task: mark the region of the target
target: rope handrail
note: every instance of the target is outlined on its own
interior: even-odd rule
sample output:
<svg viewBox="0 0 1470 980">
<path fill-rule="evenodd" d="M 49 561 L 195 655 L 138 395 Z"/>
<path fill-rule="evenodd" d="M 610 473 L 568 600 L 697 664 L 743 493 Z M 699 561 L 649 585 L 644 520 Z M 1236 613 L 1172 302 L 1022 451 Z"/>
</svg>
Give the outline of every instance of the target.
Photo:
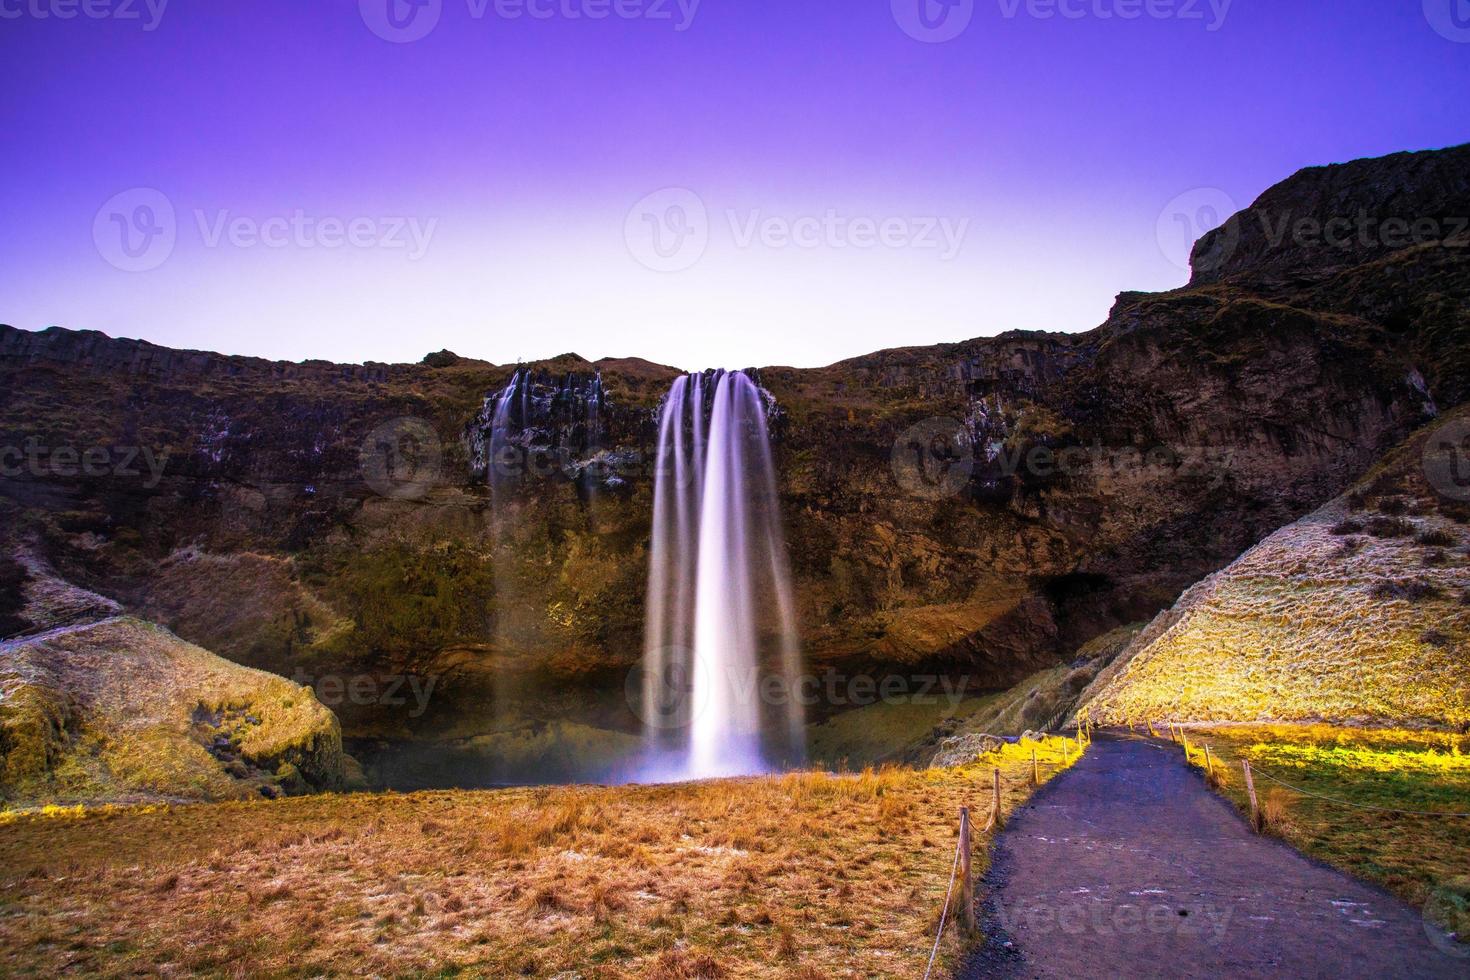
<svg viewBox="0 0 1470 980">
<path fill-rule="evenodd" d="M 942 938 L 960 862 L 963 835 L 961 835 L 956 844 L 951 876 L 945 896 L 944 904 L 935 940 L 924 975 L 924 980 L 928 980 L 934 965 Z"/>
<path fill-rule="evenodd" d="M 1312 798 L 1339 805 L 1363 810 L 1402 815 L 1437 817 L 1470 818 L 1470 812 L 1421 811 L 1415 810 L 1403 810 L 1356 803 L 1312 792 L 1287 782 L 1252 764 L 1251 768 L 1252 772 L 1293 791 Z"/>
</svg>

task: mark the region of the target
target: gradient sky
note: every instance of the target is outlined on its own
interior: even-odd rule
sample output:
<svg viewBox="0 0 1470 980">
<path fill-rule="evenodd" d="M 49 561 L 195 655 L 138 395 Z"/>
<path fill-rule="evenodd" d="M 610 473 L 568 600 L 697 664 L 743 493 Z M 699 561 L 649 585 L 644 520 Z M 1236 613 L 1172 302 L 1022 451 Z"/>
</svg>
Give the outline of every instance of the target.
<svg viewBox="0 0 1470 980">
<path fill-rule="evenodd" d="M 1152 0 L 1155 12 L 1192 6 L 1199 17 L 1121 17 L 1130 0 L 1061 0 L 1081 17 L 1040 17 L 1036 0 L 973 0 L 973 10 L 927 8 L 950 41 L 919 41 L 918 0 L 702 0 L 542 0 L 393 0 L 398 21 L 425 37 L 394 44 L 384 0 L 171 0 L 90 0 L 91 18 L 78 0 L 0 0 L 0 135 L 6 174 L 0 186 L 0 321 L 35 330 L 54 323 L 184 347 L 294 359 L 413 361 L 439 347 L 502 363 L 574 351 L 588 357 L 636 355 L 681 366 L 816 365 L 885 347 L 963 339 L 1015 328 L 1085 330 L 1101 322 L 1118 290 L 1175 288 L 1187 279 L 1185 238 L 1175 217 L 1227 200 L 1239 207 L 1301 166 L 1470 141 L 1470 0 L 1233 0 Z M 868 243 L 850 226 L 797 245 L 743 237 L 752 218 L 787 221 L 829 214 L 887 224 L 888 242 Z M 250 232 L 299 213 L 312 224 L 277 247 L 252 242 Z M 911 241 L 935 219 L 966 232 L 955 255 Z M 390 219 L 405 219 L 429 234 L 421 256 Z M 663 259 L 652 248 L 653 227 L 684 248 Z M 359 242 L 339 244 L 331 221 L 358 222 Z M 174 213 L 171 252 L 158 207 L 159 197 Z M 504 17 L 523 1 L 550 17 Z M 213 237 L 221 219 L 238 222 L 241 235 Z M 139 257 L 120 252 L 124 227 Z"/>
</svg>

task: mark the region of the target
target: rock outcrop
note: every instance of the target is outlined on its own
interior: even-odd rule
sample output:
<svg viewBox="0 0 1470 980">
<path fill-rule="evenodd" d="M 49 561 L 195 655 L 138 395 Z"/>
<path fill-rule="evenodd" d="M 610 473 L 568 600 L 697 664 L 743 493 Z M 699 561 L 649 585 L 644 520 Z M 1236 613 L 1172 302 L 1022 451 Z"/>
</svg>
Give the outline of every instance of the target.
<svg viewBox="0 0 1470 980">
<path fill-rule="evenodd" d="M 338 722 L 309 690 L 265 672 L 241 667 L 184 641 L 162 627 L 117 613 L 116 604 L 56 579 L 35 560 L 22 560 L 27 633 L 0 643 L 0 802 L 10 806 L 155 800 L 217 800 L 343 787 L 346 773 Z"/>
</svg>

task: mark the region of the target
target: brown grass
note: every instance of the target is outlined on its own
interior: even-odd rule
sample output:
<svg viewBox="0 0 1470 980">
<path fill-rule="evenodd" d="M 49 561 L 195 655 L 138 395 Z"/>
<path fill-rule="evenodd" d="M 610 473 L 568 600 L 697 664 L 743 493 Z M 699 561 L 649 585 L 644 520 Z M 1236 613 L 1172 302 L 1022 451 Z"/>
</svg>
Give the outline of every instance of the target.
<svg viewBox="0 0 1470 980">
<path fill-rule="evenodd" d="M 472 975 L 648 978 L 914 976 L 922 972 L 947 885 L 960 805 L 969 805 L 984 826 L 991 765 L 1002 767 L 1008 810 L 1029 796 L 1029 745 L 958 769 L 888 769 L 844 776 L 812 773 L 656 787 L 563 787 L 476 792 L 317 796 L 274 801 L 123 808 L 0 817 L 0 975 L 54 976 L 67 970 L 105 976 L 160 972 L 218 975 L 410 974 L 459 971 Z M 1041 749 L 1047 776 L 1061 763 L 1060 741 Z M 943 953 L 952 964 L 961 948 L 951 933 Z M 984 835 L 976 835 L 977 864 L 983 865 Z"/>
</svg>

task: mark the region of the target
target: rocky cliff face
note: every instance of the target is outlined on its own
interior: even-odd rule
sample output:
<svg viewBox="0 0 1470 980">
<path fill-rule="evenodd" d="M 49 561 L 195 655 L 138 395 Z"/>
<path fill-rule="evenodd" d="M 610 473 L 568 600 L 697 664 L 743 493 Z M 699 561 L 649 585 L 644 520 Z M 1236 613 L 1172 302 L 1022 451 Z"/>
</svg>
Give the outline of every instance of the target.
<svg viewBox="0 0 1470 980">
<path fill-rule="evenodd" d="M 1057 662 L 1090 638 L 1168 607 L 1187 586 L 1340 492 L 1410 432 L 1470 392 L 1470 259 L 1449 218 L 1462 207 L 1466 148 L 1307 171 L 1269 191 L 1238 221 L 1420 210 L 1450 236 L 1347 250 L 1293 240 L 1288 254 L 1241 232 L 1226 256 L 1175 293 L 1122 295 L 1105 325 L 1081 334 L 1022 334 L 883 352 L 813 370 L 766 368 L 759 375 L 779 408 L 772 425 L 807 655 L 816 670 L 967 673 L 977 686 L 1001 687 Z M 621 685 L 640 652 L 656 404 L 677 371 L 635 359 L 588 362 L 574 355 L 522 367 L 534 383 L 527 423 L 510 457 L 515 478 L 491 494 L 486 435 L 493 399 L 517 371 L 438 352 L 419 365 L 293 365 L 191 352 L 55 329 L 35 334 L 0 327 L 0 446 L 7 447 L 0 499 L 5 536 L 41 549 L 72 578 L 231 658 L 313 683 L 357 739 L 430 739 L 466 749 L 493 743 L 557 745 L 549 720 L 566 717 L 593 731 L 634 731 Z M 393 703 L 413 680 L 432 695 Z M 1218 237 L 1206 237 L 1195 255 L 1224 254 Z"/>
</svg>

